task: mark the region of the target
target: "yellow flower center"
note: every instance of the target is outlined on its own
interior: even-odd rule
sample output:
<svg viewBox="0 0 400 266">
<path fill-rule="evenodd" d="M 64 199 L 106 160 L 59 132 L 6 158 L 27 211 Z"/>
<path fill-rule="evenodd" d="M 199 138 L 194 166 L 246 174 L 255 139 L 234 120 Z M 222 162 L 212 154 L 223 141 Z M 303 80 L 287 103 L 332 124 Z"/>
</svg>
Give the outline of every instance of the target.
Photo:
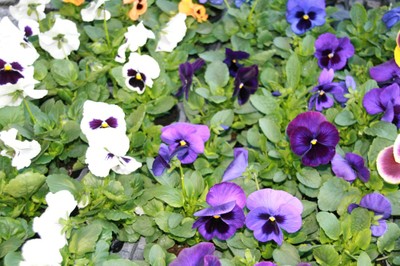
<svg viewBox="0 0 400 266">
<path fill-rule="evenodd" d="M 103 121 L 101 125 L 101 128 L 108 128 L 109 126 L 107 122 Z"/>
<path fill-rule="evenodd" d="M 219 215 L 215 215 L 213 216 L 215 219 L 219 219 L 221 217 Z"/>
<path fill-rule="evenodd" d="M 182 140 L 179 142 L 180 146 L 186 146 L 187 145 L 186 141 Z"/>
<path fill-rule="evenodd" d="M 232 59 L 232 63 L 236 63 L 238 61 L 236 59 Z"/>
<path fill-rule="evenodd" d="M 245 86 L 243 85 L 245 84 L 241 83 L 240 82 L 239 89 L 241 89 Z"/>
<path fill-rule="evenodd" d="M 316 145 L 317 143 L 317 139 L 313 139 L 313 141 L 312 139 L 310 143 L 313 145 Z"/>
<path fill-rule="evenodd" d="M 322 90 L 320 90 L 319 93 L 320 96 L 324 95 L 326 93 Z"/>
<path fill-rule="evenodd" d="M 140 73 L 137 73 L 135 77 L 137 80 L 142 80 L 142 77 Z"/>
<path fill-rule="evenodd" d="M 334 53 L 329 53 L 328 55 L 328 59 L 329 57 L 330 59 L 334 57 Z"/>
<path fill-rule="evenodd" d="M 304 20 L 308 20 L 309 18 L 310 17 L 306 14 L 304 14 L 303 17 Z"/>
<path fill-rule="evenodd" d="M 4 69 L 6 71 L 11 71 L 12 70 L 12 66 L 9 64 L 5 64 Z"/>
<path fill-rule="evenodd" d="M 276 221 L 275 217 L 271 216 L 270 215 L 269 219 L 271 222 L 275 222 Z"/>
</svg>

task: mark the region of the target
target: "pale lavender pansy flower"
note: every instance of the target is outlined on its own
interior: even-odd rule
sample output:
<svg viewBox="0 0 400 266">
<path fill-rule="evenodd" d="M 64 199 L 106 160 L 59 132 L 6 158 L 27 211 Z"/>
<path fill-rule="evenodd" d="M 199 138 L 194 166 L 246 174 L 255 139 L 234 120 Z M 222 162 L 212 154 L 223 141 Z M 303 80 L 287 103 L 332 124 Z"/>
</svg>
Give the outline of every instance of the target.
<svg viewBox="0 0 400 266">
<path fill-rule="evenodd" d="M 181 251 L 178 256 L 169 266 L 203 266 L 201 265 L 208 266 L 220 266 L 221 264 L 218 258 L 214 255 L 215 248 L 213 243 L 206 242 L 202 242 L 189 248 L 186 248 Z"/>
<path fill-rule="evenodd" d="M 314 109 L 318 111 L 329 108 L 333 106 L 335 100 L 340 103 L 344 103 L 348 100 L 344 96 L 345 91 L 343 87 L 338 82 L 333 82 L 334 76 L 334 70 L 332 69 L 326 70 L 328 69 L 323 69 L 319 77 L 319 85 L 313 88 L 311 91 L 313 94 L 309 101 L 309 110 Z"/>
<path fill-rule="evenodd" d="M 378 237 L 383 235 L 387 230 L 387 225 L 386 220 L 391 216 L 392 208 L 390 201 L 386 197 L 379 193 L 371 193 L 366 195 L 361 199 L 360 204 L 350 204 L 348 207 L 348 212 L 351 213 L 354 209 L 358 207 L 362 207 L 369 210 L 373 212 L 378 219 L 375 224 L 371 224 L 371 231 L 373 236 Z"/>
<path fill-rule="evenodd" d="M 193 224 L 193 228 L 198 228 L 199 233 L 206 239 L 210 240 L 215 237 L 221 240 L 226 240 L 233 236 L 238 228 L 244 227 L 245 217 L 243 210 L 246 202 L 246 196 L 242 188 L 238 184 L 227 182 L 222 182 L 211 187 L 206 197 L 206 201 L 210 207 L 201 210 L 194 213 L 194 216 L 201 217 Z"/>
<path fill-rule="evenodd" d="M 82 9 L 81 10 L 81 16 L 83 21 L 88 22 L 95 20 L 109 20 L 111 17 L 111 13 L 107 10 L 104 9 L 105 2 L 109 0 L 95 0 L 91 2 L 90 2 L 88 6 Z"/>
<path fill-rule="evenodd" d="M 367 92 L 364 96 L 363 101 L 363 105 L 366 110 L 368 114 L 373 115 L 383 113 L 381 120 L 387 122 L 395 124 L 400 129 L 400 88 L 397 83 L 393 83 L 393 84 L 383 88 L 375 88 Z"/>
<path fill-rule="evenodd" d="M 340 154 L 336 153 L 331 162 L 332 166 L 332 170 L 336 176 L 342 178 L 347 181 L 352 182 L 357 178 L 364 182 L 368 182 L 370 177 L 370 173 L 369 169 L 365 165 L 364 158 L 358 154 L 352 153 L 346 153 L 344 159 Z"/>
<path fill-rule="evenodd" d="M 244 148 L 235 148 L 234 151 L 234 159 L 228 166 L 224 172 L 223 176 L 222 177 L 222 181 L 229 181 L 236 178 L 240 177 L 245 172 L 248 165 L 248 150 Z"/>
<path fill-rule="evenodd" d="M 339 70 L 343 69 L 346 65 L 349 58 L 353 56 L 355 51 L 354 47 L 351 43 L 349 38 L 345 37 L 341 38 L 337 38 L 334 34 L 330 33 L 324 33 L 319 36 L 315 42 L 315 50 L 316 48 L 315 56 L 318 60 L 318 64 L 321 69 L 326 68 L 328 69 Z"/>
<path fill-rule="evenodd" d="M 185 20 L 186 22 L 187 15 L 183 13 L 179 13 L 172 17 L 166 25 L 161 31 L 159 40 L 157 44 L 156 51 L 159 52 L 172 52 L 180 41 L 185 37 L 187 28 Z"/>
<path fill-rule="evenodd" d="M 204 143 L 208 140 L 210 136 L 210 132 L 209 128 L 205 125 L 199 125 L 181 122 L 177 122 L 167 126 L 163 127 L 161 133 L 161 140 L 168 145 L 170 154 L 176 155 L 182 164 L 188 164 L 192 163 L 196 160 L 198 155 L 204 152 Z"/>
<path fill-rule="evenodd" d="M 394 184 L 400 184 L 400 135 L 398 135 L 393 145 L 387 147 L 380 151 L 377 157 L 377 170 L 379 174 L 387 183 Z"/>
<path fill-rule="evenodd" d="M 329 163 L 335 154 L 335 148 L 339 140 L 339 133 L 335 126 L 327 120 L 323 114 L 313 111 L 298 114 L 298 116 L 288 124 L 287 131 L 292 151 L 297 155 L 302 157 L 302 163 L 307 166 L 315 167 L 321 165 Z"/>
<path fill-rule="evenodd" d="M 252 230 L 255 238 L 261 242 L 273 241 L 280 245 L 282 244 L 284 238 L 282 229 L 289 233 L 297 232 L 302 226 L 302 221 L 301 214 L 303 210 L 303 206 L 300 200 L 285 191 L 269 189 L 263 189 L 253 192 L 248 196 L 246 206 L 251 211 L 247 214 L 245 223 L 248 229 Z"/>
<path fill-rule="evenodd" d="M 325 22 L 325 18 L 326 14 L 325 9 L 325 0 L 288 0 L 286 10 L 286 18 L 288 22 L 291 26 L 292 31 L 296 34 L 302 34 L 316 26 L 322 26 Z"/>
</svg>

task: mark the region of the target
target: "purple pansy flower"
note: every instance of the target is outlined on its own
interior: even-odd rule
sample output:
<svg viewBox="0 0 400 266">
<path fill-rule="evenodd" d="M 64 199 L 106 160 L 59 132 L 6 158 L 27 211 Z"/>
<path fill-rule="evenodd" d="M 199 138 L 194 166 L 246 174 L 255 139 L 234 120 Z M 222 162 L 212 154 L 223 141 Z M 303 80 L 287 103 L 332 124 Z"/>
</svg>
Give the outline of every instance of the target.
<svg viewBox="0 0 400 266">
<path fill-rule="evenodd" d="M 210 0 L 210 3 L 214 5 L 220 5 L 225 1 L 223 0 Z M 202 4 L 206 3 L 209 1 L 207 0 L 199 0 L 199 3 Z"/>
<path fill-rule="evenodd" d="M 272 262 L 266 261 L 261 261 L 263 262 L 259 262 L 255 264 L 253 265 L 255 266 L 276 266 L 278 265 Z"/>
<path fill-rule="evenodd" d="M 315 167 L 320 165 L 329 163 L 335 154 L 335 147 L 339 141 L 339 135 L 338 131 L 334 125 L 328 121 L 326 119 L 324 115 L 318 112 L 310 111 L 298 115 L 295 119 L 290 122 L 287 128 L 287 135 L 288 135 L 292 151 L 297 155 L 302 157 L 302 163 L 307 166 Z"/>
<path fill-rule="evenodd" d="M 197 59 L 194 63 L 186 62 L 182 64 L 180 64 L 179 69 L 179 75 L 181 82 L 181 86 L 176 94 L 177 97 L 183 96 L 181 95 L 184 94 L 186 99 L 187 100 L 189 96 L 189 91 L 191 88 L 193 80 L 193 76 L 195 72 L 201 68 L 205 63 L 206 62 L 202 59 Z"/>
<path fill-rule="evenodd" d="M 158 155 L 155 159 L 152 166 L 152 170 L 154 175 L 157 176 L 161 176 L 164 172 L 166 169 L 170 168 L 170 162 L 171 158 L 168 146 L 166 144 L 162 143 L 160 146 Z"/>
<path fill-rule="evenodd" d="M 396 63 L 394 59 L 392 59 L 388 61 L 374 67 L 370 68 L 369 72 L 371 77 L 381 85 L 389 85 L 393 83 L 395 83 L 400 84 L 400 68 Z"/>
<path fill-rule="evenodd" d="M 227 181 L 240 177 L 246 169 L 248 165 L 248 151 L 244 148 L 235 148 L 234 151 L 234 159 L 229 165 L 224 172 L 222 179 L 222 181 Z"/>
<path fill-rule="evenodd" d="M 235 77 L 234 86 L 235 84 L 234 90 L 233 97 L 238 96 L 238 101 L 239 105 L 242 105 L 246 103 L 249 99 L 250 95 L 255 93 L 258 88 L 258 73 L 259 73 L 257 65 L 253 65 L 249 67 L 243 67 L 239 68 Z"/>
<path fill-rule="evenodd" d="M 201 217 L 193 224 L 193 228 L 198 228 L 199 233 L 206 239 L 210 240 L 215 237 L 221 240 L 226 240 L 235 234 L 236 230 L 244 226 L 245 216 L 243 210 L 246 200 L 246 195 L 240 186 L 234 183 L 224 182 L 212 186 L 207 194 L 206 201 L 211 207 L 198 211 L 193 215 Z"/>
<path fill-rule="evenodd" d="M 349 182 L 353 182 L 357 177 L 364 182 L 368 182 L 370 177 L 370 173 L 369 169 L 365 165 L 363 157 L 357 154 L 353 153 L 346 153 L 344 159 L 340 154 L 336 153 L 331 162 L 332 166 L 332 170 L 336 176 L 340 177 Z"/>
<path fill-rule="evenodd" d="M 390 29 L 392 27 L 399 21 L 400 21 L 400 7 L 396 7 L 386 12 L 382 17 L 382 21 L 385 23 L 386 27 Z"/>
<path fill-rule="evenodd" d="M 253 231 L 254 237 L 261 242 L 266 242 L 272 240 L 281 245 L 283 241 L 283 234 L 282 229 L 289 233 L 293 233 L 299 230 L 302 225 L 302 221 L 301 214 L 303 210 L 303 206 L 300 200 L 288 193 L 284 191 L 269 189 L 263 189 L 254 192 L 248 196 L 246 206 L 251 211 L 247 214 L 246 221 L 246 227 Z"/>
<path fill-rule="evenodd" d="M 367 92 L 364 96 L 363 101 L 363 105 L 366 110 L 368 114 L 373 115 L 384 113 L 384 114 L 380 120 L 395 124 L 400 129 L 400 87 L 396 82 L 391 85 L 383 88 L 375 88 Z"/>
<path fill-rule="evenodd" d="M 204 143 L 208 140 L 210 136 L 210 132 L 209 128 L 205 125 L 199 125 L 181 122 L 177 122 L 163 128 L 161 134 L 161 140 L 168 145 L 171 156 L 177 155 L 177 157 L 181 162 L 183 164 L 188 164 L 193 163 L 196 159 L 198 155 L 204 152 Z"/>
<path fill-rule="evenodd" d="M 348 206 L 348 212 L 351 213 L 354 209 L 358 207 L 362 207 L 374 212 L 375 215 L 380 217 L 376 224 L 371 225 L 371 231 L 373 236 L 378 237 L 382 235 L 386 232 L 387 228 L 386 220 L 391 216 L 392 209 L 390 201 L 386 197 L 379 193 L 371 193 L 364 196 L 361 200 L 359 205 L 353 203 Z"/>
<path fill-rule="evenodd" d="M 229 72 L 232 77 L 235 77 L 239 68 L 240 68 L 244 65 L 238 63 L 238 60 L 246 59 L 249 58 L 249 54 L 247 52 L 241 51 L 234 51 L 228 48 L 226 48 L 225 51 L 225 55 L 226 57 L 223 62 L 228 66 Z"/>
<path fill-rule="evenodd" d="M 220 266 L 221 264 L 218 258 L 213 254 L 215 250 L 214 243 L 202 242 L 189 248 L 186 248 L 181 251 L 178 256 L 174 261 L 169 264 L 171 266 L 198 266 L 202 265 L 207 266 Z"/>
<path fill-rule="evenodd" d="M 19 80 L 20 79 L 25 77 L 22 74 L 23 71 L 23 67 L 17 62 L 10 62 L 10 63 L 3 61 L 5 60 L 0 59 L 0 85 L 4 85 L 8 83 L 11 84 L 16 84 Z"/>
<path fill-rule="evenodd" d="M 319 36 L 315 42 L 315 47 L 316 49 L 315 56 L 318 60 L 318 64 L 320 68 L 324 68 L 336 70 L 340 70 L 344 68 L 347 63 L 347 59 L 353 56 L 355 51 L 353 46 L 351 43 L 349 38 L 345 37 L 341 38 L 337 38 L 334 34 L 330 33 L 324 33 Z"/>
<path fill-rule="evenodd" d="M 315 87 L 310 91 L 314 93 L 311 97 L 309 101 L 309 110 L 312 110 L 315 106 L 315 110 L 320 111 L 332 107 L 334 103 L 334 99 L 340 103 L 344 103 L 348 100 L 344 96 L 345 90 L 342 85 L 336 82 L 332 82 L 334 77 L 334 73 L 333 69 L 323 69 L 319 77 L 319 85 Z"/>
<path fill-rule="evenodd" d="M 394 145 L 387 147 L 380 151 L 377 157 L 377 170 L 380 176 L 387 182 L 391 184 L 400 184 L 400 135 L 398 135 L 395 141 Z"/>
<path fill-rule="evenodd" d="M 325 22 L 325 18 L 326 14 L 325 9 L 325 0 L 289 0 L 287 3 L 286 18 L 288 22 L 291 26 L 292 31 L 297 34 L 302 34 L 316 26 L 322 26 Z"/>
</svg>

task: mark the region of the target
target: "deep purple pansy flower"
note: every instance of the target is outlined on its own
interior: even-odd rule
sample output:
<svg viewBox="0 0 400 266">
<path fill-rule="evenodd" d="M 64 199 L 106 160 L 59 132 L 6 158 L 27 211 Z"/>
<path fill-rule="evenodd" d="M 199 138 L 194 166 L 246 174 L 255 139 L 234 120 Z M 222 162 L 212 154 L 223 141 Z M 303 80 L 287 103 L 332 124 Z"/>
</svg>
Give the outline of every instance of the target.
<svg viewBox="0 0 400 266">
<path fill-rule="evenodd" d="M 228 166 L 224 172 L 222 179 L 222 181 L 227 181 L 240 177 L 246 169 L 248 165 L 248 150 L 244 148 L 235 148 L 234 151 L 234 159 Z"/>
<path fill-rule="evenodd" d="M 385 23 L 386 27 L 390 29 L 392 27 L 398 22 L 400 21 L 400 7 L 396 7 L 386 12 L 382 17 L 382 21 Z"/>
<path fill-rule="evenodd" d="M 205 125 L 199 125 L 181 122 L 177 122 L 167 126 L 163 127 L 161 131 L 161 140 L 168 145 L 170 153 L 170 159 L 176 155 L 182 164 L 188 164 L 193 163 L 196 159 L 198 155 L 204 152 L 204 143 L 208 140 L 210 136 L 210 132 L 209 128 Z"/>
<path fill-rule="evenodd" d="M 239 68 L 235 77 L 234 86 L 235 84 L 234 90 L 233 97 L 238 96 L 238 101 L 239 105 L 242 105 L 246 103 L 249 99 L 251 94 L 254 94 L 258 88 L 258 73 L 259 73 L 257 65 L 253 65 L 249 67 L 243 67 Z"/>
<path fill-rule="evenodd" d="M 246 223 L 247 228 L 253 231 L 254 237 L 261 242 L 266 242 L 272 240 L 281 245 L 283 241 L 283 234 L 282 229 L 289 233 L 293 233 L 299 230 L 302 225 L 302 220 L 301 215 L 303 208 L 301 201 L 287 192 L 279 190 L 267 189 L 263 189 L 253 192 L 248 196 L 246 206 L 250 211 L 247 215 L 245 224 Z"/>
<path fill-rule="evenodd" d="M 393 83 L 396 83 L 400 85 L 400 68 L 396 63 L 394 59 L 392 59 L 388 61 L 376 66 L 372 67 L 369 71 L 370 75 L 374 80 L 378 82 L 380 86 L 385 85 L 389 85 Z"/>
<path fill-rule="evenodd" d="M 20 79 L 25 77 L 22 75 L 23 67 L 17 62 L 10 62 L 10 63 L 3 61 L 5 60 L 0 59 L 0 85 L 4 85 L 8 83 L 11 84 L 16 84 L 19 80 Z"/>
<path fill-rule="evenodd" d="M 344 103 L 348 100 L 344 96 L 345 90 L 342 85 L 336 82 L 333 82 L 334 77 L 334 73 L 333 69 L 323 69 L 319 77 L 319 85 L 315 87 L 310 91 L 314 93 L 311 97 L 309 101 L 309 110 L 314 109 L 318 111 L 332 107 L 334 103 L 334 99 L 340 103 Z"/>
<path fill-rule="evenodd" d="M 353 182 L 357 177 L 364 182 L 368 182 L 370 177 L 370 173 L 369 169 L 365 165 L 364 158 L 358 154 L 352 153 L 346 153 L 344 159 L 340 154 L 336 153 L 331 162 L 332 166 L 332 170 L 336 176 L 342 178 L 347 181 Z"/>
<path fill-rule="evenodd" d="M 400 184 L 400 135 L 398 135 L 393 145 L 387 147 L 380 151 L 377 157 L 377 170 L 380 176 L 387 182 L 391 184 Z"/>
<path fill-rule="evenodd" d="M 225 51 L 225 58 L 223 62 L 228 66 L 229 72 L 232 77 L 235 77 L 239 68 L 240 68 L 244 65 L 238 63 L 238 60 L 246 59 L 249 58 L 249 54 L 247 52 L 241 51 L 234 51 L 228 48 L 226 48 Z"/>
<path fill-rule="evenodd" d="M 220 266 L 221 264 L 217 256 L 213 255 L 215 248 L 213 243 L 206 242 L 202 242 L 189 248 L 186 248 L 181 251 L 178 256 L 174 261 L 169 264 L 171 266 Z"/>
<path fill-rule="evenodd" d="M 346 66 L 348 58 L 352 57 L 355 51 L 354 47 L 351 43 L 349 38 L 345 37 L 341 38 L 337 38 L 334 34 L 330 33 L 324 33 L 319 36 L 315 42 L 315 49 L 316 47 L 315 57 L 317 58 L 319 67 L 323 69 L 324 68 L 336 70 L 341 70 Z"/>
<path fill-rule="evenodd" d="M 365 94 L 363 100 L 363 105 L 366 110 L 368 114 L 373 115 L 384 113 L 380 120 L 395 124 L 400 129 L 400 87 L 396 82 L 391 85 L 383 88 L 376 88 L 372 89 Z"/>
<path fill-rule="evenodd" d="M 205 63 L 206 62 L 202 59 L 198 59 L 192 63 L 188 62 L 186 62 L 182 64 L 180 64 L 179 69 L 179 75 L 181 82 L 181 86 L 176 94 L 177 97 L 183 96 L 181 95 L 184 94 L 186 99 L 187 100 L 189 96 L 189 92 L 191 88 L 193 80 L 193 76 L 195 72 L 201 68 Z"/>
<path fill-rule="evenodd" d="M 387 228 L 386 220 L 391 216 L 392 209 L 390 201 L 386 197 L 379 193 L 371 193 L 364 196 L 361 200 L 359 205 L 353 203 L 348 206 L 348 212 L 351 213 L 354 209 L 358 207 L 362 207 L 374 212 L 375 216 L 379 216 L 377 224 L 371 224 L 371 231 L 373 236 L 378 237 L 382 235 L 386 232 Z"/>
<path fill-rule="evenodd" d="M 154 175 L 156 176 L 160 176 L 164 173 L 166 169 L 170 168 L 170 164 L 169 164 L 171 159 L 170 152 L 168 146 L 165 144 L 163 142 L 160 146 L 158 155 L 153 162 L 152 169 Z"/>
<path fill-rule="evenodd" d="M 316 26 L 322 26 L 325 22 L 325 18 L 326 14 L 325 9 L 325 0 L 289 0 L 287 3 L 286 18 L 288 22 L 291 26 L 292 31 L 297 34 L 302 34 Z"/>
<path fill-rule="evenodd" d="M 206 201 L 210 206 L 209 208 L 203 209 L 195 213 L 194 216 L 201 217 L 193 224 L 193 228 L 198 228 L 199 233 L 206 239 L 210 240 L 215 237 L 221 240 L 225 240 L 233 236 L 238 228 L 244 227 L 245 216 L 243 211 L 246 201 L 246 196 L 242 188 L 237 184 L 229 182 L 222 182 L 211 187 L 206 197 Z"/>
<path fill-rule="evenodd" d="M 302 163 L 307 166 L 315 167 L 321 165 L 329 163 L 335 154 L 335 147 L 339 141 L 339 135 L 338 131 L 334 125 L 328 121 L 326 119 L 324 115 L 318 112 L 310 111 L 298 115 L 297 117 L 288 124 L 287 131 L 292 151 L 297 155 L 302 157 Z"/>
</svg>

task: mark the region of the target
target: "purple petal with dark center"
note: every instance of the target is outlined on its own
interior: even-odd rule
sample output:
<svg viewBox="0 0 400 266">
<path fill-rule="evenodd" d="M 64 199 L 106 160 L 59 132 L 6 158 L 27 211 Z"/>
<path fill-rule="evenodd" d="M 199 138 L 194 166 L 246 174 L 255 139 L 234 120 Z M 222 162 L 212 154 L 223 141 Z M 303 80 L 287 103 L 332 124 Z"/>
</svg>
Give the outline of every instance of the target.
<svg viewBox="0 0 400 266">
<path fill-rule="evenodd" d="M 378 88 L 374 88 L 366 93 L 364 96 L 363 101 L 363 105 L 366 110 L 368 114 L 373 115 L 380 113 L 386 110 L 384 108 L 380 100 L 380 95 L 382 91 L 382 89 Z"/>
<path fill-rule="evenodd" d="M 332 97 L 328 96 L 325 92 L 323 95 L 319 95 L 317 96 L 315 105 L 316 107 L 315 109 L 318 111 L 322 111 L 323 109 L 327 109 L 333 106 L 334 105 L 334 101 Z"/>
<path fill-rule="evenodd" d="M 314 146 L 302 157 L 302 161 L 303 165 L 312 167 L 316 167 L 320 165 L 324 165 L 329 163 L 332 159 L 335 153 L 335 147 L 330 147 L 322 145 L 317 143 L 316 145 L 312 145 Z"/>
<path fill-rule="evenodd" d="M 183 150 L 177 154 L 177 158 L 181 161 L 182 164 L 190 164 L 194 162 L 197 158 L 198 157 L 198 153 L 194 152 L 192 149 L 188 148 Z"/>
<path fill-rule="evenodd" d="M 315 55 L 319 60 L 322 56 L 322 51 L 328 50 L 333 51 L 335 51 L 339 45 L 339 40 L 334 34 L 330 33 L 323 33 L 325 34 L 321 34 L 316 40 L 314 46 L 315 44 L 316 53 L 315 51 Z"/>
<path fill-rule="evenodd" d="M 222 203 L 222 204 L 214 206 L 208 207 L 210 208 L 203 209 L 194 213 L 193 215 L 196 216 L 212 216 L 225 214 L 231 211 L 232 211 L 236 204 L 235 200 L 230 202 Z"/>
<path fill-rule="evenodd" d="M 221 262 L 219 261 L 218 257 L 217 257 L 213 255 L 206 255 L 204 258 L 204 266 L 221 266 Z"/>
<path fill-rule="evenodd" d="M 365 166 L 364 158 L 361 156 L 357 154 L 351 153 L 347 153 L 345 156 L 345 158 L 349 163 L 352 168 L 356 171 L 358 179 L 359 178 L 364 182 L 368 182 L 370 177 L 370 173 L 369 169 Z"/>
<path fill-rule="evenodd" d="M 382 90 L 380 94 L 380 102 L 381 102 L 383 106 L 387 106 L 390 103 L 394 103 L 394 100 L 399 98 L 400 92 L 400 88 L 397 83 L 393 83 L 392 85 L 382 88 Z"/>
<path fill-rule="evenodd" d="M 171 262 L 170 266 L 195 266 L 200 265 L 204 262 L 204 257 L 208 255 L 212 255 L 214 253 L 215 249 L 214 245 L 211 243 L 206 242 L 202 242 L 190 248 L 186 248 L 181 251 L 176 259 L 172 262 Z"/>
<path fill-rule="evenodd" d="M 162 141 L 168 144 L 175 144 L 176 141 L 184 140 L 186 136 L 186 135 L 193 134 L 197 131 L 193 124 L 185 123 L 173 123 L 173 124 L 166 126 L 161 129 L 161 135 L 160 137 Z"/>
<path fill-rule="evenodd" d="M 380 176 L 387 182 L 391 184 L 400 184 L 400 163 L 397 163 L 395 159 L 393 150 L 393 146 L 389 146 L 391 147 L 387 147 L 380 151 L 377 157 L 377 170 Z"/>
<path fill-rule="evenodd" d="M 0 69 L 4 69 L 4 68 L 6 64 L 6 62 L 4 60 L 0 59 Z"/>
<path fill-rule="evenodd" d="M 204 142 L 200 135 L 194 134 L 190 135 L 186 135 L 184 139 L 188 144 L 191 150 L 196 153 L 199 154 L 204 152 Z"/>
<path fill-rule="evenodd" d="M 246 195 L 242 188 L 238 185 L 234 183 L 228 182 L 223 182 L 215 185 L 211 187 L 208 193 L 206 198 L 206 202 L 211 206 L 218 206 L 225 203 L 231 202 L 235 202 L 241 208 L 245 207 L 246 199 Z"/>
<path fill-rule="evenodd" d="M 374 192 L 376 193 L 371 193 L 366 195 L 362 198 L 360 202 L 360 206 L 372 211 L 377 215 L 382 215 L 382 218 L 385 219 L 389 218 L 391 214 L 392 209 L 390 201 L 384 196 L 382 194 L 378 193 Z"/>
<path fill-rule="evenodd" d="M 276 211 L 274 215 L 279 226 L 282 229 L 289 233 L 293 233 L 299 231 L 302 226 L 302 219 L 301 214 L 299 214 L 297 206 L 293 205 L 289 203 L 290 204 L 285 204 L 280 206 L 280 208 Z M 276 218 L 280 216 L 280 219 Z"/>
<path fill-rule="evenodd" d="M 99 128 L 101 126 L 103 121 L 99 119 L 93 119 L 93 120 L 89 122 L 89 125 L 92 130 Z"/>
<path fill-rule="evenodd" d="M 2 69 L 1 71 L 0 69 L 0 85 L 4 85 L 9 83 L 11 84 L 15 84 L 17 83 L 19 79 L 24 78 L 24 77 L 19 71 L 11 70 L 6 70 Z"/>
<path fill-rule="evenodd" d="M 230 226 L 237 228 L 242 228 L 245 222 L 245 216 L 242 208 L 237 205 L 236 205 L 232 211 L 228 213 L 224 214 L 222 214 L 220 219 L 221 219 Z"/>
<path fill-rule="evenodd" d="M 301 156 L 302 156 L 312 148 L 312 146 L 311 142 L 314 138 L 313 134 L 308 128 L 302 127 L 298 127 L 296 131 L 295 131 L 289 136 L 290 144 L 292 150 L 296 155 Z"/>
<path fill-rule="evenodd" d="M 20 71 L 23 71 L 23 67 L 18 63 L 17 62 L 13 62 L 11 63 L 12 69 Z"/>
<path fill-rule="evenodd" d="M 372 67 L 369 72 L 371 77 L 378 82 L 385 82 L 391 80 L 396 77 L 400 77 L 400 69 L 397 65 L 394 59 L 392 59 L 388 61 L 379 65 Z"/>
<path fill-rule="evenodd" d="M 336 153 L 331 162 L 332 166 L 332 170 L 336 176 L 342 178 L 347 181 L 352 182 L 357 178 L 357 176 L 355 172 L 350 165 L 347 160 L 342 157 L 337 153 Z"/>
<path fill-rule="evenodd" d="M 376 237 L 382 236 L 387 230 L 387 224 L 385 220 L 380 220 L 378 221 L 379 225 L 371 225 L 371 227 L 370 227 L 372 235 Z"/>
<path fill-rule="evenodd" d="M 290 137 L 290 136 L 293 132 L 297 131 L 299 127 L 303 127 L 308 129 L 308 130 L 314 134 L 316 134 L 321 123 L 326 120 L 325 116 L 319 112 L 313 111 L 307 111 L 309 112 L 305 112 L 298 115 L 289 123 L 286 131 L 288 136 Z"/>
<path fill-rule="evenodd" d="M 262 261 L 264 262 L 259 262 L 253 265 L 256 266 L 278 266 L 274 263 L 272 262 Z"/>
<path fill-rule="evenodd" d="M 229 164 L 227 168 L 224 172 L 222 179 L 222 181 L 227 181 L 240 177 L 246 169 L 248 165 L 248 153 L 247 149 L 243 148 L 235 148 L 234 151 L 234 160 Z"/>
<path fill-rule="evenodd" d="M 341 57 L 348 58 L 352 57 L 354 55 L 355 49 L 354 51 L 354 47 L 351 43 L 349 38 L 347 37 L 342 37 L 344 38 L 339 38 L 339 47 L 341 47 L 341 50 L 336 52 L 339 53 Z"/>
<path fill-rule="evenodd" d="M 340 139 L 338 130 L 336 128 L 333 124 L 327 121 L 320 123 L 320 125 L 319 132 L 317 137 L 318 143 L 319 143 L 325 146 L 335 147 L 338 143 Z"/>
</svg>

